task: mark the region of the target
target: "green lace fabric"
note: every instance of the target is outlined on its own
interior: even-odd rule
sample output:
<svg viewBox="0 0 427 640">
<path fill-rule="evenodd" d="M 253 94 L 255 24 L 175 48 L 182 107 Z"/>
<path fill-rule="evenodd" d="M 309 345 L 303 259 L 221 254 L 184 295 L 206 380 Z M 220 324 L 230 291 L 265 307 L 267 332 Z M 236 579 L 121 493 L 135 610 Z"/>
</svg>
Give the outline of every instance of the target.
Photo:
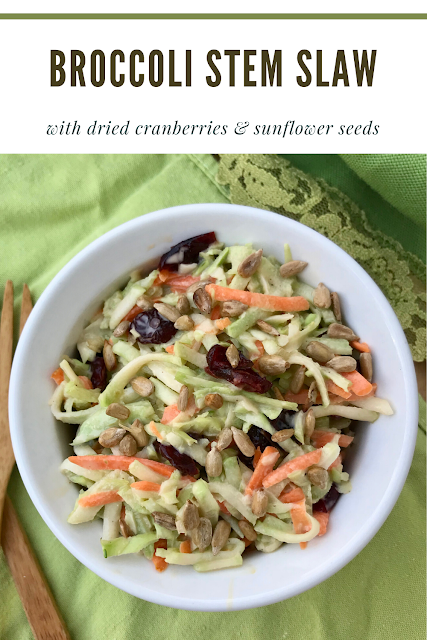
<svg viewBox="0 0 427 640">
<path fill-rule="evenodd" d="M 424 263 L 416 256 L 406 250 L 395 240 L 371 227 L 364 212 L 344 194 L 320 179 L 311 176 L 292 166 L 288 160 L 272 155 L 221 155 L 217 176 L 217 180 L 233 203 L 267 209 L 289 217 L 310 227 L 323 234 L 345 250 L 365 269 L 380 287 L 393 307 L 406 335 L 415 361 L 422 362 L 426 356 L 426 297 L 425 290 L 426 272 Z"/>
</svg>

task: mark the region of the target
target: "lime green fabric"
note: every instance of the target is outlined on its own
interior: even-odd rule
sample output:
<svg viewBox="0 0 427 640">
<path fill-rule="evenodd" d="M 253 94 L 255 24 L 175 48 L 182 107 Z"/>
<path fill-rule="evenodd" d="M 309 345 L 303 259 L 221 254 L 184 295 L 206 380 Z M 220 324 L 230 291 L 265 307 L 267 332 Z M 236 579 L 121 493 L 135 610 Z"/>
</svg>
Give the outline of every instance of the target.
<svg viewBox="0 0 427 640">
<path fill-rule="evenodd" d="M 344 569 L 321 585 L 290 600 L 253 611 L 221 613 L 194 613 L 169 609 L 141 601 L 120 591 L 104 582 L 75 560 L 55 538 L 34 509 L 15 467 L 9 487 L 9 492 L 74 640 L 126 640 L 130 638 L 148 638 L 152 640 L 173 640 L 188 637 L 218 640 L 234 637 L 249 640 L 400 640 L 407 637 L 416 640 L 425 639 L 425 544 L 425 403 L 421 403 L 422 413 L 415 457 L 404 489 L 388 520 L 368 546 Z M 81 248 L 117 224 L 157 208 L 191 202 L 226 202 L 228 191 L 215 181 L 216 163 L 210 156 L 75 156 L 0 156 L 0 223 L 2 246 L 0 254 L 0 294 L 6 278 L 13 278 L 19 294 L 24 281 L 28 282 L 37 297 L 55 273 Z M 0 639 L 5 640 L 30 640 L 32 636 L 4 558 L 0 555 Z"/>
<path fill-rule="evenodd" d="M 426 190 L 419 190 L 419 184 L 426 181 L 426 156 L 419 154 L 373 154 L 351 155 L 340 155 L 346 163 L 369 185 L 375 190 L 388 202 L 422 227 L 426 228 Z"/>
<path fill-rule="evenodd" d="M 419 156 L 418 165 L 424 166 L 424 172 L 420 169 L 412 175 L 418 180 L 415 185 L 412 180 L 410 191 L 405 180 L 397 182 L 399 191 L 412 198 L 416 191 L 416 200 L 420 203 L 424 200 L 423 214 L 415 219 L 405 215 L 406 208 L 399 209 L 391 197 L 382 197 L 371 182 L 356 172 L 361 158 L 372 157 L 356 155 L 350 156 L 342 156 L 331 154 L 288 154 L 282 156 L 291 162 L 293 166 L 318 178 L 322 179 L 348 196 L 359 208 L 365 212 L 370 225 L 400 243 L 406 251 L 413 253 L 425 262 L 426 258 L 426 247 L 425 232 L 426 208 L 425 199 L 426 187 L 425 156 Z M 387 164 L 388 155 L 374 156 L 374 158 L 384 158 Z"/>
</svg>

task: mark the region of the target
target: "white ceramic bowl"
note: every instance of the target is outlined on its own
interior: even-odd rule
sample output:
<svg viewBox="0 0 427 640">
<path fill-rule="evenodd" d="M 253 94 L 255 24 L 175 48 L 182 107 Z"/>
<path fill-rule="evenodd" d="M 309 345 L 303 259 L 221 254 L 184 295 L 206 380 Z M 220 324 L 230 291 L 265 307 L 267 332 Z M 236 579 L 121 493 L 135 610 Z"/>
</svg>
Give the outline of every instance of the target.
<svg viewBox="0 0 427 640">
<path fill-rule="evenodd" d="M 78 560 L 108 582 L 133 595 L 152 602 L 176 608 L 206 611 L 222 611 L 267 605 L 296 595 L 318 584 L 338 571 L 360 552 L 380 528 L 397 500 L 411 463 L 417 430 L 417 388 L 412 360 L 405 336 L 393 311 L 383 294 L 363 269 L 340 248 L 311 229 L 277 214 L 245 207 L 222 204 L 203 204 L 177 207 L 153 213 L 123 224 L 91 244 L 68 263 L 49 285 L 37 303 L 27 323 L 15 355 L 10 386 L 10 421 L 13 445 L 20 473 L 33 502 L 52 532 Z M 80 331 L 104 298 L 127 280 L 126 276 L 139 265 L 158 257 L 179 240 L 215 229 L 219 239 L 229 244 L 250 242 L 282 260 L 284 242 L 290 243 L 294 258 L 309 261 L 309 266 L 304 272 L 304 280 L 313 286 L 322 281 L 339 293 L 347 322 L 372 346 L 378 394 L 392 401 L 396 414 L 391 417 L 381 416 L 375 424 L 357 426 L 356 445 L 347 463 L 354 489 L 339 500 L 331 515 L 330 528 L 326 536 L 313 540 L 303 552 L 298 545 L 285 545 L 273 554 L 253 553 L 240 568 L 200 574 L 188 567 L 170 566 L 165 574 L 156 573 L 152 564 L 137 556 L 114 557 L 105 561 L 100 545 L 101 523 L 97 522 L 75 526 L 67 524 L 67 517 L 75 502 L 77 490 L 58 470 L 61 461 L 72 453 L 69 445 L 75 428 L 54 421 L 47 404 L 54 387 L 50 377 L 62 353 L 72 352 Z"/>
</svg>

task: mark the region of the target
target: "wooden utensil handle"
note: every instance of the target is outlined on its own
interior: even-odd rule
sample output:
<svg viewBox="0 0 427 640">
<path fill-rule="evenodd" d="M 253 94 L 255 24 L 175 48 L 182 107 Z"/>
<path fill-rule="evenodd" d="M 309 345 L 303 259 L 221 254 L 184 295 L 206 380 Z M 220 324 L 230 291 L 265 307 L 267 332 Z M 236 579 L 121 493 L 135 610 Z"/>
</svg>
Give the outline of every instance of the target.
<svg viewBox="0 0 427 640">
<path fill-rule="evenodd" d="M 3 525 L 1 541 L 4 552 L 22 603 L 36 640 L 71 640 L 57 609 L 52 595 L 34 555 L 27 537 L 20 523 L 10 499 L 6 495 L 3 518 Z"/>
</svg>

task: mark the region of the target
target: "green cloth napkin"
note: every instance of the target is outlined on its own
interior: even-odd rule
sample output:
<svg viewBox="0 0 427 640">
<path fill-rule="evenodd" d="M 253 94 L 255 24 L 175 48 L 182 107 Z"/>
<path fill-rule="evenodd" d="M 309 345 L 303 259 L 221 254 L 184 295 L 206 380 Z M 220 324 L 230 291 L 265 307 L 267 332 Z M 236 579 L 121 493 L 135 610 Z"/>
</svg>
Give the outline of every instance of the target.
<svg viewBox="0 0 427 640">
<path fill-rule="evenodd" d="M 15 467 L 9 487 L 9 492 L 62 613 L 73 640 L 126 640 L 130 638 L 148 638 L 152 640 L 176 640 L 187 637 L 221 640 L 233 637 L 253 640 L 393 640 L 425 638 L 425 533 L 425 403 L 421 402 L 421 418 L 415 457 L 403 492 L 387 521 L 369 545 L 346 567 L 318 587 L 287 601 L 255 610 L 223 613 L 197 613 L 173 610 L 136 599 L 107 584 L 79 563 L 55 538 L 34 509 Z M 215 182 L 216 162 L 209 156 L 122 155 L 62 156 L 0 156 L 0 222 L 2 245 L 0 256 L 0 294 L 7 278 L 14 279 L 18 293 L 26 280 L 36 298 L 56 272 L 78 251 L 95 238 L 120 223 L 157 208 L 186 203 L 227 202 L 227 191 Z M 0 555 L 0 637 L 4 640 L 29 640 L 32 636 L 4 558 Z"/>
</svg>

